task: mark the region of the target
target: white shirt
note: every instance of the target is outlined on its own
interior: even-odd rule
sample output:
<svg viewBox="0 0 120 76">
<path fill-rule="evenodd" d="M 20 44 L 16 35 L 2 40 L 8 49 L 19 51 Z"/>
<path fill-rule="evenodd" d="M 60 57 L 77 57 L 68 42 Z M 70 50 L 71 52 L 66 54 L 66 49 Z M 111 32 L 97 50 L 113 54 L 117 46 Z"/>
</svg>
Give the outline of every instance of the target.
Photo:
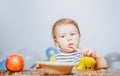
<svg viewBox="0 0 120 76">
<path fill-rule="evenodd" d="M 56 60 L 62 62 L 73 62 L 74 63 L 79 62 L 80 59 L 82 55 L 81 56 L 80 52 L 76 51 L 72 53 L 63 53 L 61 52 L 56 55 Z"/>
</svg>

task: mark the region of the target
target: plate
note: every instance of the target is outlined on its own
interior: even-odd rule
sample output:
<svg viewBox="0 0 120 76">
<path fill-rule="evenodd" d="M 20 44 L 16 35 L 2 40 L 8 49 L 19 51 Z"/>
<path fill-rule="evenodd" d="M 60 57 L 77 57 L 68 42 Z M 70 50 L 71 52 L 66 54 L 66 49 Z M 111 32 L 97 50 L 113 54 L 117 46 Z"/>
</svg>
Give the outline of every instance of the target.
<svg viewBox="0 0 120 76">
<path fill-rule="evenodd" d="M 63 66 L 72 66 L 77 65 L 75 63 L 67 62 L 55 62 L 43 61 L 37 61 L 37 64 L 39 64 L 43 65 L 41 64 L 46 65 L 50 65 Z"/>
<path fill-rule="evenodd" d="M 41 69 L 43 69 L 44 73 L 51 74 L 70 74 L 75 64 L 76 63 L 64 62 L 56 62 L 42 61 L 36 61 L 38 62 L 36 63 L 41 65 Z"/>
</svg>

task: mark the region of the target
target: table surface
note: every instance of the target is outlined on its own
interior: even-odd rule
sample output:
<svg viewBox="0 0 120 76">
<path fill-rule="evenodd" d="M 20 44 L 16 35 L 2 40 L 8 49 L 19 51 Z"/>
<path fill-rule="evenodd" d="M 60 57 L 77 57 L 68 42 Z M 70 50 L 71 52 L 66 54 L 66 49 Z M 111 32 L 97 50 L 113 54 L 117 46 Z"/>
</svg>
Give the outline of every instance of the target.
<svg viewBox="0 0 120 76">
<path fill-rule="evenodd" d="M 38 69 L 40 70 L 26 70 L 18 72 L 12 72 L 5 70 L 0 70 L 0 76 L 120 76 L 120 72 L 109 72 L 109 73 L 104 71 L 90 72 L 84 72 L 78 73 L 74 73 L 63 75 L 50 74 L 46 74 L 42 71 L 44 70 Z"/>
</svg>

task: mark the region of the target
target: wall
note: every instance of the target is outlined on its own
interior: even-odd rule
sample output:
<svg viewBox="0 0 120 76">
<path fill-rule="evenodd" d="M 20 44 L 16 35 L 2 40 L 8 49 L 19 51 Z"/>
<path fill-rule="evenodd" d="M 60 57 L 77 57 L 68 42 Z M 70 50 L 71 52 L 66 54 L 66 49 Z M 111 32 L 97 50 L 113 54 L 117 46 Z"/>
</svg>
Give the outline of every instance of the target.
<svg viewBox="0 0 120 76">
<path fill-rule="evenodd" d="M 74 19 L 79 25 L 82 34 L 81 39 L 80 47 L 83 48 L 85 47 L 94 49 L 99 53 L 104 56 L 112 52 L 118 52 L 120 48 L 119 46 L 120 44 L 120 36 L 119 32 L 120 24 L 120 4 L 119 6 L 120 1 L 118 0 L 68 0 L 1 0 L 0 3 L 0 59 L 6 58 L 10 54 L 25 50 L 28 51 L 34 51 L 36 56 L 40 57 L 42 61 L 43 60 L 47 58 L 46 57 L 45 52 L 48 47 L 54 46 L 54 45 L 51 34 L 51 30 L 53 25 L 55 21 L 61 18 L 65 18 L 65 17 Z"/>
</svg>

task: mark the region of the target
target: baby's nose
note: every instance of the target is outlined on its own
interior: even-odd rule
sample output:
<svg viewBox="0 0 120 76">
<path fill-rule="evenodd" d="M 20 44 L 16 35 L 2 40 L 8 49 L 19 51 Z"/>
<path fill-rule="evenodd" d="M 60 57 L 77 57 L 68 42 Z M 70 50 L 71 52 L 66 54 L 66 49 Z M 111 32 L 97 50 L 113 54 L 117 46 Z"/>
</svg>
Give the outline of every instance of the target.
<svg viewBox="0 0 120 76">
<path fill-rule="evenodd" d="M 73 39 L 69 36 L 67 36 L 67 41 L 71 41 Z"/>
</svg>

